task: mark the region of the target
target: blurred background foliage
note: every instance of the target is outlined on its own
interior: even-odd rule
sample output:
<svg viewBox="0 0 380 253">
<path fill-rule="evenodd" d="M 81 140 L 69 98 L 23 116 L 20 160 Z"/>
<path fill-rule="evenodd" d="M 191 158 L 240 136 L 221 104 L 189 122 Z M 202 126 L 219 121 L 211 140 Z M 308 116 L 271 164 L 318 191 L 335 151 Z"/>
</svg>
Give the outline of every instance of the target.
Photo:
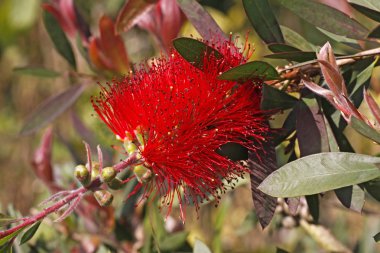
<svg viewBox="0 0 380 253">
<path fill-rule="evenodd" d="M 123 202 L 124 194 L 117 194 L 112 213 L 100 218 L 108 224 L 101 233 L 93 234 L 80 228 L 82 220 L 72 216 L 62 223 L 51 227 L 52 220 L 48 219 L 43 223 L 37 235 L 25 252 L 71 252 L 93 252 L 92 249 L 99 247 L 99 252 L 108 252 L 100 242 L 116 247 L 121 243 L 127 244 L 131 238 L 141 238 L 141 233 L 151 234 L 152 240 L 143 242 L 142 252 L 159 251 L 173 251 L 190 252 L 197 238 L 204 242 L 214 252 L 276 252 L 276 244 L 292 252 L 326 252 L 305 231 L 294 218 L 279 210 L 270 227 L 262 231 L 252 209 L 251 193 L 247 182 L 243 182 L 237 189 L 223 196 L 220 206 L 216 208 L 211 204 L 206 205 L 200 210 L 198 218 L 195 211 L 189 208 L 184 233 L 174 238 L 167 237 L 163 234 L 181 231 L 183 226 L 176 217 L 178 210 L 166 219 L 165 223 L 153 204 L 134 209 L 133 204 Z M 34 174 L 31 167 L 31 159 L 42 135 L 42 131 L 30 136 L 20 136 L 19 132 L 28 116 L 34 108 L 48 97 L 66 89 L 72 84 L 71 70 L 66 61 L 56 52 L 42 22 L 41 0 L 0 0 L 0 7 L 0 196 L 0 201 L 3 210 L 17 210 L 24 215 L 28 215 L 30 208 L 49 196 L 47 189 Z M 97 142 L 91 143 L 93 147 L 99 143 L 111 153 L 115 153 L 109 148 L 114 142 L 114 137 L 95 116 L 89 98 L 98 91 L 97 82 L 105 82 L 101 80 L 93 80 L 91 89 L 87 89 L 73 107 L 58 118 L 54 123 L 55 130 L 53 151 L 54 171 L 60 185 L 70 185 L 72 181 L 72 167 L 78 162 L 84 162 L 85 154 L 82 143 L 83 137 L 76 131 L 72 119 L 76 117 L 81 120 L 86 128 L 90 129 Z M 334 194 L 326 194 L 321 206 L 320 223 L 331 229 L 331 233 L 343 244 L 359 253 L 379 252 L 380 248 L 371 237 L 378 232 L 380 227 L 380 206 L 369 199 L 366 203 L 363 212 L 367 215 L 361 215 L 339 206 Z M 255 47 L 254 59 L 260 59 L 269 52 L 265 45 L 252 30 L 240 0 L 201 0 L 203 4 L 225 32 L 230 32 L 243 38 L 249 30 L 249 40 Z M 134 28 L 123 35 L 130 59 L 134 64 L 160 54 L 152 38 L 145 30 Z M 115 19 L 125 0 L 76 0 L 75 2 L 86 21 L 91 25 L 90 29 L 96 33 L 99 19 L 104 13 Z M 279 23 L 291 27 L 316 46 L 323 45 L 329 38 L 315 28 L 291 14 L 285 9 L 273 3 L 273 8 L 279 18 Z M 348 136 L 356 152 L 377 155 L 379 150 L 369 141 L 347 128 Z M 63 74 L 53 78 L 42 78 L 14 73 L 13 69 L 26 66 L 43 67 L 58 71 Z M 379 98 L 380 86 L 379 68 L 375 68 L 371 83 L 375 96 Z M 181 30 L 181 35 L 197 37 L 197 33 L 190 23 L 186 23 Z M 337 53 L 357 53 L 355 49 L 332 42 L 334 49 Z M 352 9 L 347 10 L 369 28 L 373 28 L 374 24 Z M 133 217 L 127 223 L 115 224 L 114 217 Z M 88 73 L 92 71 L 84 64 L 78 63 L 79 72 Z M 269 60 L 273 65 L 282 66 L 288 63 L 281 60 Z M 133 250 L 134 245 L 130 243 L 125 248 Z M 115 236 L 109 236 L 112 230 L 118 231 Z M 345 4 L 336 5 L 347 11 Z M 367 110 L 364 105 L 362 110 Z"/>
</svg>

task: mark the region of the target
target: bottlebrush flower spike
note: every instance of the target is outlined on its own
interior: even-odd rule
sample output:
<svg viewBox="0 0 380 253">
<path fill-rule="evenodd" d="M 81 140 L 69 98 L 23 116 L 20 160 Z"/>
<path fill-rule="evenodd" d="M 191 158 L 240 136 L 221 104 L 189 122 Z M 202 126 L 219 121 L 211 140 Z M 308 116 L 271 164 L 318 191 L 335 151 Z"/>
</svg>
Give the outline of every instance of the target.
<svg viewBox="0 0 380 253">
<path fill-rule="evenodd" d="M 242 84 L 230 81 L 218 80 L 217 76 L 222 72 L 243 63 L 247 60 L 230 40 L 216 46 L 210 44 L 224 56 L 216 58 L 213 54 L 204 56 L 203 71 L 196 68 L 180 56 L 177 52 L 173 50 L 170 57 L 157 59 L 150 68 L 143 68 L 121 81 L 115 81 L 102 88 L 100 95 L 91 99 L 95 110 L 120 141 L 124 141 L 124 146 L 128 153 L 138 152 L 140 162 L 133 171 L 140 182 L 139 186 L 144 186 L 144 197 L 153 193 L 162 197 L 162 204 L 167 205 L 169 214 L 175 195 L 179 198 L 182 217 L 184 219 L 182 204 L 194 204 L 199 210 L 199 204 L 211 196 L 218 198 L 219 194 L 224 193 L 230 183 L 242 176 L 248 169 L 215 152 L 226 143 L 237 143 L 254 152 L 261 148 L 261 143 L 265 141 L 264 137 L 269 130 L 265 122 L 269 117 L 260 110 L 261 90 L 259 81 L 248 81 Z"/>
<path fill-rule="evenodd" d="M 78 33 L 81 35 L 83 42 L 87 44 L 89 38 L 91 34 L 88 26 L 85 22 L 82 17 L 77 10 L 73 0 L 54 0 L 49 3 L 44 3 L 42 6 L 43 9 L 51 13 L 58 21 L 63 30 L 67 33 L 68 36 L 73 37 Z"/>
</svg>

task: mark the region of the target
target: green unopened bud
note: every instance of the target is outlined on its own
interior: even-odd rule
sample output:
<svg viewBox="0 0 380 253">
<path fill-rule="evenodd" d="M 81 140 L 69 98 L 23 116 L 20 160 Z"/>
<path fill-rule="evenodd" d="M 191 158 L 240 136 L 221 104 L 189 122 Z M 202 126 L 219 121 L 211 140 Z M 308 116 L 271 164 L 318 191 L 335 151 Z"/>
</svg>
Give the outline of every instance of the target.
<svg viewBox="0 0 380 253">
<path fill-rule="evenodd" d="M 132 142 L 128 140 L 126 140 L 123 145 L 125 150 L 129 155 L 133 153 L 138 149 L 136 145 Z"/>
<path fill-rule="evenodd" d="M 91 180 L 90 174 L 87 168 L 83 165 L 77 165 L 75 168 L 74 174 L 75 176 L 78 180 L 83 186 L 86 186 L 90 184 Z"/>
<path fill-rule="evenodd" d="M 94 180 L 99 174 L 99 170 L 100 166 L 98 162 L 92 161 L 92 167 L 91 180 Z"/>
<path fill-rule="evenodd" d="M 101 173 L 101 177 L 104 182 L 109 182 L 113 180 L 116 176 L 117 174 L 116 170 L 112 167 L 106 167 L 104 168 L 103 168 Z"/>
<path fill-rule="evenodd" d="M 114 178 L 114 179 L 107 183 L 108 187 L 113 190 L 117 190 L 123 187 L 124 185 L 122 181 L 123 180 L 121 180 L 118 178 Z"/>
<path fill-rule="evenodd" d="M 134 167 L 133 171 L 137 178 L 139 182 L 145 183 L 149 181 L 152 177 L 152 171 L 144 166 L 142 165 L 138 165 Z"/>
<path fill-rule="evenodd" d="M 113 195 L 109 192 L 105 190 L 97 190 L 99 191 L 95 191 L 94 194 L 95 199 L 96 199 L 100 206 L 108 206 L 112 203 L 113 199 Z"/>
<path fill-rule="evenodd" d="M 144 137 L 146 141 L 147 137 L 147 132 L 146 134 L 141 126 L 138 126 L 134 132 L 135 135 L 137 140 L 140 144 L 143 147 L 145 144 Z"/>
</svg>

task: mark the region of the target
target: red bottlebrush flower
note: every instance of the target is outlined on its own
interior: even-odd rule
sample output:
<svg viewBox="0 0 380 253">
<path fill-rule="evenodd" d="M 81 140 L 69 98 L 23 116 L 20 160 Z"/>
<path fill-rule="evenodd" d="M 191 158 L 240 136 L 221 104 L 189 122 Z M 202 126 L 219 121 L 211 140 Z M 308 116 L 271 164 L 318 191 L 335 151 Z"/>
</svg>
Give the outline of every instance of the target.
<svg viewBox="0 0 380 253">
<path fill-rule="evenodd" d="M 141 164 L 135 167 L 134 171 L 141 185 L 145 185 L 144 196 L 148 196 L 155 190 L 158 195 L 162 197 L 162 203 L 168 206 L 168 212 L 170 212 L 174 196 L 178 196 L 183 219 L 182 204 L 194 204 L 198 210 L 200 202 L 211 196 L 217 197 L 227 189 L 228 183 L 240 177 L 247 171 L 243 166 L 217 153 L 218 148 L 227 143 L 237 143 L 252 151 L 259 149 L 269 128 L 265 123 L 267 117 L 260 109 L 261 92 L 259 84 L 255 84 L 251 81 L 242 84 L 216 79 L 220 73 L 245 62 L 246 58 L 229 40 L 215 47 L 224 57 L 218 58 L 213 55 L 204 56 L 203 71 L 194 67 L 180 56 L 177 52 L 173 50 L 170 57 L 157 59 L 149 69 L 142 69 L 120 81 L 115 81 L 107 87 L 103 87 L 99 97 L 92 99 L 94 108 L 101 118 L 124 144 L 126 151 L 131 154 L 137 148 L 138 155 L 141 159 Z"/>
</svg>

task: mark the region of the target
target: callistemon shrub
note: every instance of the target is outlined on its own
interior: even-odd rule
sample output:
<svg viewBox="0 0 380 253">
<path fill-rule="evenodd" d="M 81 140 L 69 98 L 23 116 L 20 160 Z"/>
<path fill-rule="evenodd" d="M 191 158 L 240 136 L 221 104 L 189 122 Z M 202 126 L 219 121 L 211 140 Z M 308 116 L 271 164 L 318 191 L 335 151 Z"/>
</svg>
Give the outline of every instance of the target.
<svg viewBox="0 0 380 253">
<path fill-rule="evenodd" d="M 194 204 L 198 210 L 200 202 L 212 196 L 216 198 L 228 188 L 228 183 L 242 176 L 247 169 L 239 163 L 219 154 L 218 149 L 226 143 L 237 143 L 255 153 L 260 148 L 268 129 L 266 122 L 267 116 L 260 110 L 261 84 L 258 80 L 241 83 L 221 80 L 217 78 L 220 73 L 246 62 L 246 57 L 230 40 L 213 47 L 222 55 L 217 57 L 213 53 L 204 55 L 202 69 L 196 68 L 174 50 L 170 56 L 157 59 L 150 66 L 137 71 L 120 81 L 116 81 L 101 87 L 100 95 L 92 100 L 94 108 L 100 117 L 123 143 L 127 155 L 136 155 L 140 162 L 134 168 L 134 173 L 143 189 L 145 197 L 151 194 L 160 196 L 163 204 L 170 210 L 175 196 L 179 198 L 181 209 L 183 204 Z"/>
</svg>

